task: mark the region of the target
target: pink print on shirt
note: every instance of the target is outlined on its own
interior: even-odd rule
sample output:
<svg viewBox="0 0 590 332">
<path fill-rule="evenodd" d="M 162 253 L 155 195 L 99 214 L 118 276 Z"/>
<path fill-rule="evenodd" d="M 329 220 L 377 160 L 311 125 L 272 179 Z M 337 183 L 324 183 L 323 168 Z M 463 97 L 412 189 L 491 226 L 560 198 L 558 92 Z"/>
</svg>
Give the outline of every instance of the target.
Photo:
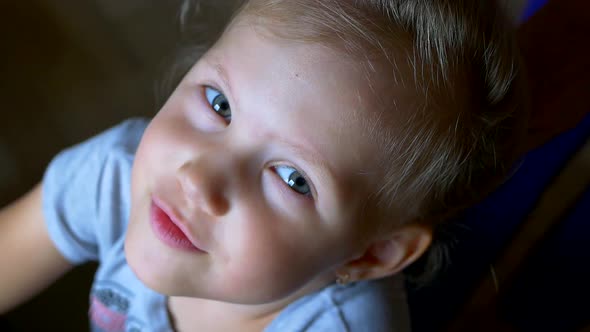
<svg viewBox="0 0 590 332">
<path fill-rule="evenodd" d="M 108 288 L 101 289 L 95 289 L 92 293 L 90 300 L 90 307 L 89 316 L 93 331 L 110 332 L 120 332 L 125 331 L 125 325 L 127 318 L 127 312 L 129 307 L 129 303 L 128 299 L 112 289 Z"/>
<path fill-rule="evenodd" d="M 125 323 L 127 316 L 112 310 L 93 297 L 91 300 L 90 317 L 91 322 L 101 329 L 106 332 L 115 332 L 124 331 Z"/>
</svg>

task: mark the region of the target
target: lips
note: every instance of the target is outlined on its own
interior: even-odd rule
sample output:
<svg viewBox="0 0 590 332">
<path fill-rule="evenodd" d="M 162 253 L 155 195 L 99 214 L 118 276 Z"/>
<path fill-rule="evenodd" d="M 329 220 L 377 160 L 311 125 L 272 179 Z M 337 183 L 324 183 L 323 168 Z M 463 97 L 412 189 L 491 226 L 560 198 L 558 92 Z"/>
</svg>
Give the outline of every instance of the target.
<svg viewBox="0 0 590 332">
<path fill-rule="evenodd" d="M 206 252 L 195 244 L 194 241 L 191 241 L 189 231 L 183 230 L 184 226 L 179 221 L 175 222 L 175 218 L 165 211 L 165 205 L 155 199 L 151 201 L 150 214 L 150 222 L 153 230 L 157 238 L 165 244 L 175 249 L 179 249 L 184 251 L 197 252 Z"/>
</svg>

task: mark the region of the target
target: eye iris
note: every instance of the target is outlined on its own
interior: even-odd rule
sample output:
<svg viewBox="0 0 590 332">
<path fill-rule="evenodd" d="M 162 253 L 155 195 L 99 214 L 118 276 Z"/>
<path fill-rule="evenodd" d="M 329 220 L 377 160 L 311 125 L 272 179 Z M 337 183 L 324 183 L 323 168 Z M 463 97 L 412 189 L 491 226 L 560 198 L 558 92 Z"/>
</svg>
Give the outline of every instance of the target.
<svg viewBox="0 0 590 332">
<path fill-rule="evenodd" d="M 309 185 L 308 187 L 306 180 L 298 173 L 300 172 L 294 172 L 289 176 L 289 180 L 288 183 L 291 187 L 293 189 L 299 193 L 304 194 L 308 194 L 309 192 Z"/>
<path fill-rule="evenodd" d="M 231 116 L 231 111 L 229 103 L 224 95 L 221 94 L 214 98 L 214 99 L 212 103 L 212 106 L 215 111 L 222 116 L 227 118 Z"/>
<path fill-rule="evenodd" d="M 289 188 L 299 194 L 304 195 L 310 195 L 311 192 L 310 185 L 304 176 L 294 168 L 289 166 L 284 165 L 280 165 L 273 168 L 279 176 Z"/>
</svg>

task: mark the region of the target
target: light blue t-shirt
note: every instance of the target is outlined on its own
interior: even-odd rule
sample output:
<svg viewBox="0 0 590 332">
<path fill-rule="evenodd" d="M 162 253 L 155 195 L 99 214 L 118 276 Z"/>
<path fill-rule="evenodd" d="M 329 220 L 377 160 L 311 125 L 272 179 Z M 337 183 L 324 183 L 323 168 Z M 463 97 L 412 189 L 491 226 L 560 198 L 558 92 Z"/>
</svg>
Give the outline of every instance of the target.
<svg viewBox="0 0 590 332">
<path fill-rule="evenodd" d="M 58 249 L 69 262 L 79 264 L 89 261 L 100 261 L 91 290 L 89 312 L 92 331 L 143 331 L 150 332 L 173 331 L 167 308 L 167 297 L 148 288 L 139 281 L 127 264 L 123 248 L 126 229 L 130 212 L 130 188 L 131 168 L 135 152 L 148 121 L 143 119 L 131 119 L 87 141 L 62 152 L 50 164 L 45 175 L 43 185 L 43 210 L 50 236 Z M 280 313 L 264 331 L 269 332 L 314 331 L 389 331 L 402 332 L 409 331 L 408 312 L 402 278 L 396 277 L 378 281 L 353 283 L 345 286 L 333 285 L 295 301 Z"/>
</svg>

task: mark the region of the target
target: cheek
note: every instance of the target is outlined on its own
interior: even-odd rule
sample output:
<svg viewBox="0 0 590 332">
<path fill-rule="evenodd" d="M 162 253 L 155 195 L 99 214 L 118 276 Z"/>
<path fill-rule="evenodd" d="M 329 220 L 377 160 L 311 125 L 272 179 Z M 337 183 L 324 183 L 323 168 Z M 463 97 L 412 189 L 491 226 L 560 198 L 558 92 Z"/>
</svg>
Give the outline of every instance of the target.
<svg viewBox="0 0 590 332">
<path fill-rule="evenodd" d="M 149 246 L 145 246 L 148 241 L 148 237 L 147 230 L 144 225 L 147 215 L 143 213 L 142 209 L 138 209 L 137 205 L 142 203 L 141 200 L 135 202 L 132 206 L 129 223 L 126 233 L 124 248 L 126 259 L 128 264 L 138 278 L 148 285 L 153 287 L 155 281 L 151 278 L 155 276 L 150 266 L 149 262 L 153 262 L 155 257 L 152 255 L 154 254 Z"/>
<path fill-rule="evenodd" d="M 268 243 L 261 241 L 254 246 L 245 249 L 244 254 L 228 267 L 227 277 L 232 281 L 228 284 L 232 289 L 229 291 L 242 292 L 246 289 L 252 290 L 249 296 L 255 302 L 267 302 L 286 297 L 305 285 L 317 272 L 309 261 L 303 261 L 292 248 Z"/>
<path fill-rule="evenodd" d="M 228 291 L 233 292 L 242 292 L 246 289 L 252 290 L 250 295 L 252 300 L 256 302 L 272 301 L 289 295 L 301 288 L 325 270 L 330 264 L 330 254 L 325 247 L 319 249 L 318 245 L 322 243 L 321 237 L 311 238 L 305 234 L 304 229 L 291 224 L 284 220 L 278 220 L 274 218 L 264 218 L 258 215 L 256 220 L 250 220 L 240 225 L 234 225 L 233 229 L 228 232 L 228 248 L 229 252 L 226 271 Z M 316 255 L 323 250 L 326 255 Z"/>
<path fill-rule="evenodd" d="M 144 133 L 134 157 L 132 172 L 132 187 L 134 199 L 140 193 L 138 192 L 145 183 L 146 180 L 151 171 L 151 165 L 155 164 L 152 161 L 156 156 L 159 149 L 157 144 L 159 135 L 157 128 L 154 127 L 155 124 L 153 120 Z"/>
<path fill-rule="evenodd" d="M 182 154 L 176 147 L 180 145 L 176 140 L 176 138 L 170 128 L 173 124 L 168 119 L 166 115 L 159 113 L 152 121 L 145 131 L 134 157 L 132 172 L 132 198 L 135 199 L 139 196 L 145 195 L 149 190 L 153 189 L 153 185 L 152 181 L 167 172 L 178 168 Z"/>
</svg>

